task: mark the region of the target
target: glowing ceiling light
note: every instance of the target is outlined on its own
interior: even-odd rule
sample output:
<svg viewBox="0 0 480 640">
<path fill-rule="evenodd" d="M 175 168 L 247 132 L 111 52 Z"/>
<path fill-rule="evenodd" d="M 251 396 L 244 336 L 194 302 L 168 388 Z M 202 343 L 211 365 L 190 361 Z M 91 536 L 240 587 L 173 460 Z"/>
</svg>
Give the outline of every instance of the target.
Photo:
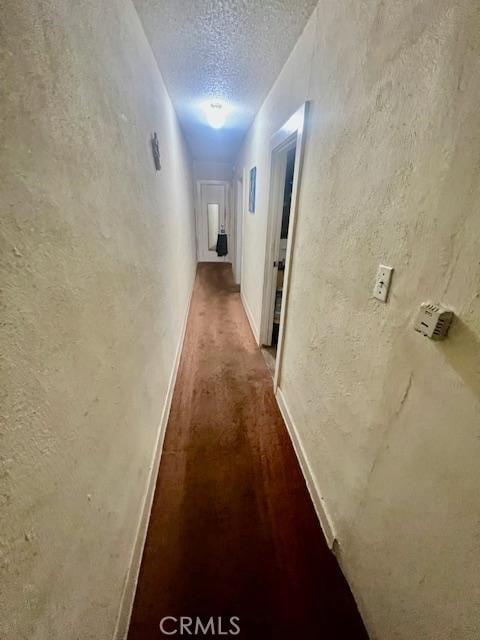
<svg viewBox="0 0 480 640">
<path fill-rule="evenodd" d="M 218 129 L 224 126 L 227 116 L 231 109 L 224 102 L 217 100 L 210 100 L 203 103 L 201 106 L 208 123 L 213 128 Z"/>
</svg>

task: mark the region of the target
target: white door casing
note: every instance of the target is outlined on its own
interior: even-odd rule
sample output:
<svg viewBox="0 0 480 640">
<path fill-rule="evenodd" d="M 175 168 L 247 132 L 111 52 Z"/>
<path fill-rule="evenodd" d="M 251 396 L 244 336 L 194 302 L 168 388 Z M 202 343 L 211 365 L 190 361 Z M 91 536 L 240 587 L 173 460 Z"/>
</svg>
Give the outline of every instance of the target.
<svg viewBox="0 0 480 640">
<path fill-rule="evenodd" d="M 292 252 L 295 241 L 296 219 L 298 205 L 306 130 L 308 126 L 308 116 L 309 102 L 305 102 L 285 123 L 271 138 L 270 147 L 270 180 L 266 244 L 261 323 L 259 343 L 264 344 L 268 342 L 271 329 L 272 291 L 276 269 L 273 265 L 278 255 L 279 232 L 277 239 L 278 217 L 282 214 L 279 205 L 279 197 L 284 184 L 285 169 L 283 161 L 285 149 L 292 145 L 296 146 L 296 151 L 286 254 L 279 333 L 274 378 L 274 391 L 276 392 L 280 381 L 285 324 L 288 314 L 288 301 Z"/>
<path fill-rule="evenodd" d="M 242 255 L 243 225 L 243 215 L 244 199 L 243 178 L 235 182 L 235 212 L 234 231 L 235 249 L 234 260 L 232 260 L 233 269 L 235 282 L 240 285 L 241 281 Z"/>
</svg>

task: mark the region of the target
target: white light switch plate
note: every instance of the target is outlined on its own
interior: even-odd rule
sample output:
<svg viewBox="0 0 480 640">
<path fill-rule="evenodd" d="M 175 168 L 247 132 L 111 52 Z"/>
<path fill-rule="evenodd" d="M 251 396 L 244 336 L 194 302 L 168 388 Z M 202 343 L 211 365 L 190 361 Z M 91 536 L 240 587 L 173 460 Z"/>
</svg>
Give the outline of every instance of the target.
<svg viewBox="0 0 480 640">
<path fill-rule="evenodd" d="M 383 302 L 387 301 L 393 270 L 393 268 L 385 265 L 380 264 L 377 273 L 373 292 L 373 296 L 377 299 Z"/>
</svg>

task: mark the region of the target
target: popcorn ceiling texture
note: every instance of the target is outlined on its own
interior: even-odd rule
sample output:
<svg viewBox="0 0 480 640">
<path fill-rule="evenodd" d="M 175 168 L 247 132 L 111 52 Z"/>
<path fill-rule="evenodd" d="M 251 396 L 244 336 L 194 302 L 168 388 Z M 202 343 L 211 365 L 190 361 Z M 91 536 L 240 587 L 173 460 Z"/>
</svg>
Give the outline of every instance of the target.
<svg viewBox="0 0 480 640">
<path fill-rule="evenodd" d="M 191 172 L 187 150 L 155 60 L 130 0 L 106 2 L 78 0 L 20 0 L 3 3 L 0 18 L 0 130 L 1 352 L 2 360 L 0 432 L 0 636 L 4 640 L 108 640 L 112 638 L 169 380 L 194 275 L 195 254 Z M 149 140 L 153 129 L 158 133 L 163 170 L 155 172 Z"/>
<path fill-rule="evenodd" d="M 280 70 L 318 0 L 277 0 L 273 1 L 237 0 L 133 0 L 137 9 L 171 95 L 195 158 L 223 160 L 232 158 L 255 113 Z M 237 107 L 232 116 L 235 130 L 216 132 L 199 125 L 199 114 L 195 101 L 219 95 Z"/>
<path fill-rule="evenodd" d="M 260 321 L 268 194 L 269 140 L 304 100 L 312 101 L 307 133 L 280 385 L 336 530 L 339 556 L 373 640 L 477 640 L 480 633 L 480 6 L 478 0 L 425 0 L 421 2 L 386 0 L 321 0 L 256 118 L 237 163 L 238 171 L 257 165 L 257 213 L 245 217 L 242 289 L 257 327 Z M 457 314 L 448 340 L 435 344 L 412 330 L 419 303 L 430 300 L 443 303 Z M 395 267 L 388 305 L 380 303 L 370 296 L 379 262 Z"/>
</svg>

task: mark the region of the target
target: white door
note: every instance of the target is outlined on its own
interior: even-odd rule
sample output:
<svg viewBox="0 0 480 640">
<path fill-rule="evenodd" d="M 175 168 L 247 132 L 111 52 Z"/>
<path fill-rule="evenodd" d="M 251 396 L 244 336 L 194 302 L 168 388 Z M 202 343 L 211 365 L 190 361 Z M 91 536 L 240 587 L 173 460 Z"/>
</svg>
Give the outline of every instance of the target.
<svg viewBox="0 0 480 640">
<path fill-rule="evenodd" d="M 231 246 L 232 240 L 230 230 L 229 194 L 228 190 L 229 183 L 216 181 L 214 182 L 198 182 L 197 187 L 196 225 L 197 229 L 197 251 L 198 261 L 202 262 L 225 261 L 230 262 Z M 229 254 L 219 257 L 216 252 L 217 235 L 223 227 L 227 235 L 228 248 Z"/>
</svg>

